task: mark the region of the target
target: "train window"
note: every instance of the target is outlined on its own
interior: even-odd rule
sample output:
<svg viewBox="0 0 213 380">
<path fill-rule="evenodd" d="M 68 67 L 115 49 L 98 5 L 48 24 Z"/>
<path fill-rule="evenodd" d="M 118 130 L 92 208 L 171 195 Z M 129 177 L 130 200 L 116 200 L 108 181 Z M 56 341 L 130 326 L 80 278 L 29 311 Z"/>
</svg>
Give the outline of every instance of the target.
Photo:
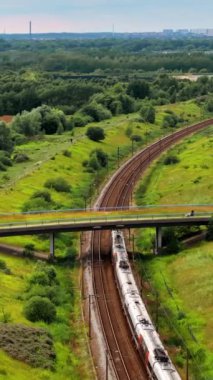
<svg viewBox="0 0 213 380">
<path fill-rule="evenodd" d="M 155 351 L 154 352 L 156 360 L 157 360 L 163 363 L 168 363 L 169 361 L 169 359 L 165 352 L 162 348 L 157 348 L 153 350 Z"/>
<path fill-rule="evenodd" d="M 152 324 L 146 319 L 144 318 L 140 320 L 140 324 L 141 323 L 146 326 L 148 326 Z"/>
<path fill-rule="evenodd" d="M 129 267 L 129 265 L 127 261 L 123 260 L 122 259 L 119 263 L 119 267 L 123 269 L 128 269 Z"/>
</svg>

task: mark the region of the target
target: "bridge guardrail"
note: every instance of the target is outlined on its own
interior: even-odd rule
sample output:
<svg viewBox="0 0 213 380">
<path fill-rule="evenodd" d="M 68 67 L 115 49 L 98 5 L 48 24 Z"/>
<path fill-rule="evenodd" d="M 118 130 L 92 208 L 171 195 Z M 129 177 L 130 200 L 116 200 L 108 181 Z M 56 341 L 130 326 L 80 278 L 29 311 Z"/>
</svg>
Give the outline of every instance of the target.
<svg viewBox="0 0 213 380">
<path fill-rule="evenodd" d="M 76 224 L 98 222 L 105 222 L 116 221 L 121 222 L 119 221 L 138 220 L 146 220 L 151 219 L 153 220 L 157 218 L 163 219 L 180 218 L 192 219 L 196 219 L 196 217 L 210 217 L 212 214 L 212 212 L 196 212 L 195 216 L 188 216 L 184 213 L 178 213 L 150 214 L 136 215 L 132 214 L 128 215 L 117 215 L 115 216 L 111 215 L 90 217 L 88 218 L 82 217 L 84 218 L 67 218 L 47 220 L 26 221 L 16 222 L 3 223 L 2 224 L 0 220 L 0 229 L 18 227 L 18 226 L 22 227 L 38 226 L 45 225 L 49 226 L 57 224 Z"/>
</svg>

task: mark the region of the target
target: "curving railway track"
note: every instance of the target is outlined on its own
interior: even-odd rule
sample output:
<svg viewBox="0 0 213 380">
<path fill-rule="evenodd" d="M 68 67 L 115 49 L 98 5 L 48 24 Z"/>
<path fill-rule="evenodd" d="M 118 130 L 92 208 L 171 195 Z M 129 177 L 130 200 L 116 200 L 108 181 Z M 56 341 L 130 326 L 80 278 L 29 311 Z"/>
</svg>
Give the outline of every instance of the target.
<svg viewBox="0 0 213 380">
<path fill-rule="evenodd" d="M 109 354 L 116 378 L 124 380 L 139 380 L 148 379 L 145 368 L 133 344 L 133 342 L 126 319 L 124 315 L 119 297 L 115 284 L 113 270 L 110 260 L 111 243 L 110 232 L 106 231 L 103 232 L 97 231 L 92 234 L 91 248 L 92 256 L 92 272 L 93 288 L 98 307 L 98 311 L 106 343 L 107 351 Z M 114 175 L 106 187 L 104 192 L 99 199 L 98 207 L 103 209 L 109 207 L 128 207 L 132 191 L 135 183 L 151 162 L 157 158 L 161 153 L 186 136 L 191 134 L 213 124 L 213 119 L 211 119 L 185 128 L 164 137 L 141 151 L 124 164 Z"/>
</svg>

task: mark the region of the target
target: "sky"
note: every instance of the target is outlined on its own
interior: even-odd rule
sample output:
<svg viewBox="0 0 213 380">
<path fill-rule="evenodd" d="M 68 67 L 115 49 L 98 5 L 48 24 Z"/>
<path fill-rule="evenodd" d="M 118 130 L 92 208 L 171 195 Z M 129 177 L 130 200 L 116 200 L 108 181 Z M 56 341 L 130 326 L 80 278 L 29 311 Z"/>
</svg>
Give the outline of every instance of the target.
<svg viewBox="0 0 213 380">
<path fill-rule="evenodd" d="M 111 32 L 114 24 L 114 32 L 133 32 L 158 31 L 169 28 L 177 29 L 184 28 L 213 28 L 213 0 L 106 0 L 0 0 L 0 33 L 28 33 L 29 29 L 29 21 L 32 21 L 32 33 L 51 32 Z"/>
</svg>

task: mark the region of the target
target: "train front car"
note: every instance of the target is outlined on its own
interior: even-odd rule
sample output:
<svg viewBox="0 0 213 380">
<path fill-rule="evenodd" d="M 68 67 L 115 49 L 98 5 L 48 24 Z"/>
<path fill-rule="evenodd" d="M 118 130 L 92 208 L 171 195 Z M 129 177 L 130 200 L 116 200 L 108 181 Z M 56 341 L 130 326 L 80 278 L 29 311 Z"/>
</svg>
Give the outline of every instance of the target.
<svg viewBox="0 0 213 380">
<path fill-rule="evenodd" d="M 120 294 L 123 307 L 136 345 L 141 357 L 145 364 L 151 379 L 158 380 L 182 380 L 172 363 L 166 351 L 163 346 L 158 334 L 151 320 L 141 297 L 133 275 L 126 250 L 124 238 L 121 231 L 112 231 L 112 255 L 117 285 Z"/>
</svg>

